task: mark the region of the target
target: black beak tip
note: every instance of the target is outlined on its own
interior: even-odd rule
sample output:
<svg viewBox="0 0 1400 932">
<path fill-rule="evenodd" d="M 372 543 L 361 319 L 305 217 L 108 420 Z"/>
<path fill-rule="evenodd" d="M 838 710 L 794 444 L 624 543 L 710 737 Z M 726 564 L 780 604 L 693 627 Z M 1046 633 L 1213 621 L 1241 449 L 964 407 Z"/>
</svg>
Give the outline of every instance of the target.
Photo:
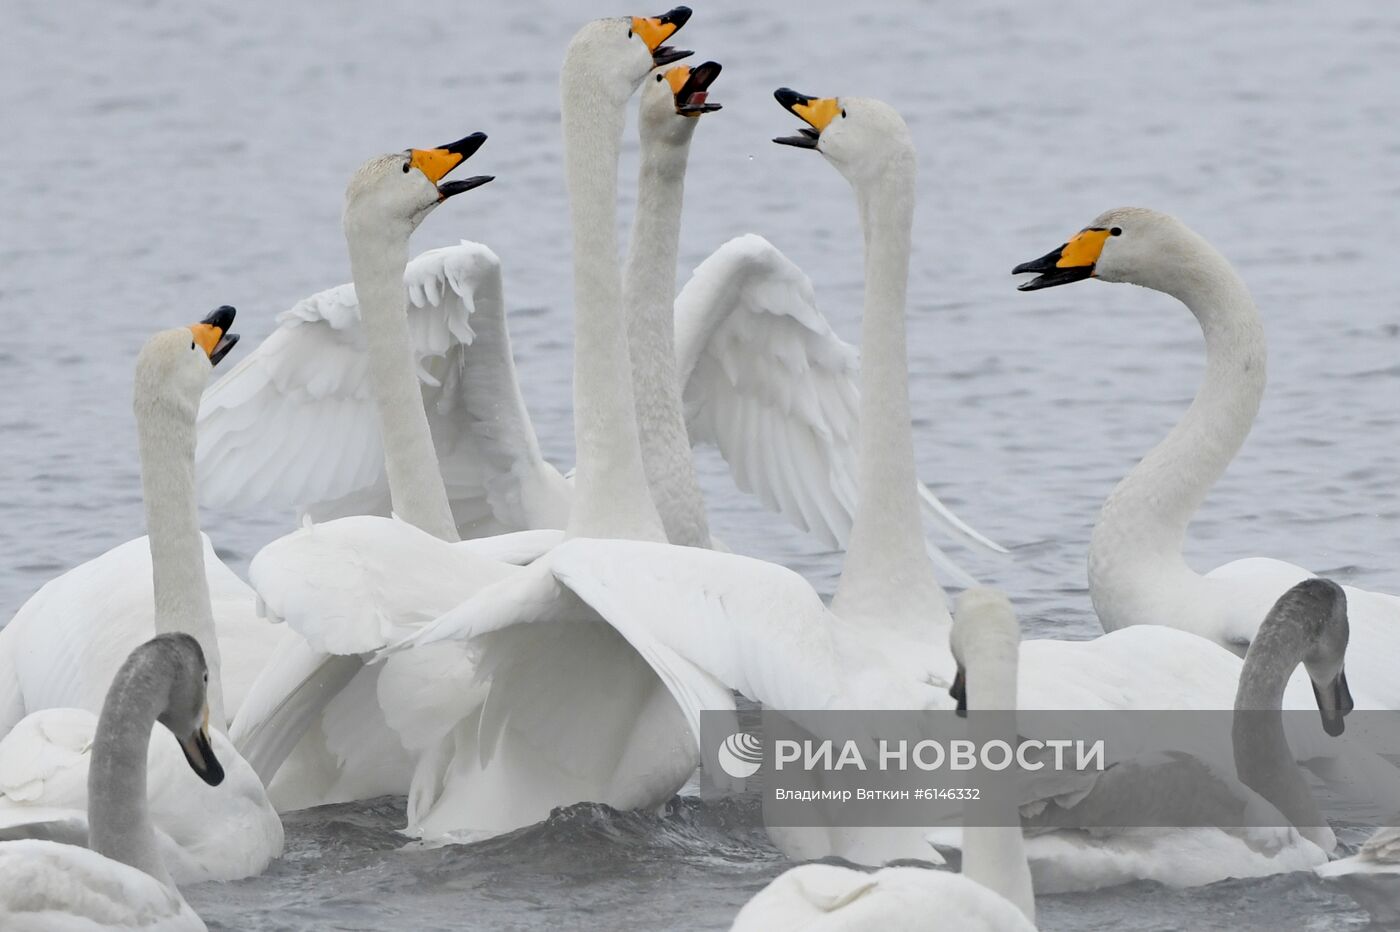
<svg viewBox="0 0 1400 932">
<path fill-rule="evenodd" d="M 778 103 L 786 109 L 791 110 L 793 106 L 808 102 L 811 98 L 787 87 L 782 87 L 774 91 L 774 96 Z"/>
<path fill-rule="evenodd" d="M 194 759 L 187 751 L 186 756 L 192 768 L 201 779 L 209 786 L 219 786 L 225 778 L 225 771 L 215 755 L 208 739 L 201 733 L 194 739 L 199 759 Z"/>
<path fill-rule="evenodd" d="M 217 308 L 204 318 L 201 323 L 218 327 L 222 331 L 226 332 L 232 324 L 236 315 L 236 309 L 231 306 L 225 305 Z"/>
<path fill-rule="evenodd" d="M 1330 715 L 1324 714 L 1322 717 L 1324 731 L 1331 737 L 1336 737 L 1342 735 L 1345 730 L 1345 723 L 1344 718 L 1340 715 Z"/>
<path fill-rule="evenodd" d="M 445 150 L 462 156 L 464 161 L 472 156 L 487 140 L 487 135 L 482 132 L 475 132 L 459 140 L 440 147 Z"/>
<path fill-rule="evenodd" d="M 210 356 L 210 362 L 212 366 L 217 366 L 222 359 L 231 351 L 238 342 L 240 338 L 239 334 L 226 332 L 221 337 Z"/>
<path fill-rule="evenodd" d="M 664 24 L 674 24 L 677 30 L 683 27 L 691 17 L 693 12 L 691 8 L 684 6 L 676 6 L 666 13 L 659 17 L 659 21 Z"/>
<path fill-rule="evenodd" d="M 671 64 L 694 54 L 693 50 L 679 49 L 661 44 L 653 51 L 653 66 L 658 67 Z"/>
</svg>

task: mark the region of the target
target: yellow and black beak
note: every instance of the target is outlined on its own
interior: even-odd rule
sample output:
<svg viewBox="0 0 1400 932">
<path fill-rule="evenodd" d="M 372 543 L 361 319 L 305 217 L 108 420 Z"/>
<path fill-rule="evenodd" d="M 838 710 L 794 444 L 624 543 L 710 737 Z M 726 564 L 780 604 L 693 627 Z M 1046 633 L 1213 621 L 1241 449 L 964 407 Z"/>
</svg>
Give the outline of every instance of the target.
<svg viewBox="0 0 1400 932">
<path fill-rule="evenodd" d="M 433 149 L 408 149 L 410 164 L 419 170 L 438 187 L 440 201 L 494 180 L 494 176 L 483 175 L 441 183 L 444 177 L 478 150 L 487 140 L 486 134 L 477 132 L 455 142 Z"/>
<path fill-rule="evenodd" d="M 954 680 L 949 688 L 949 694 L 956 704 L 956 714 L 960 717 L 966 717 L 967 711 L 966 678 L 964 668 L 959 664 Z"/>
<path fill-rule="evenodd" d="M 1017 290 L 1028 291 L 1062 285 L 1092 277 L 1105 242 L 1110 234 L 1109 230 L 1101 228 L 1085 228 L 1059 248 L 1035 260 L 1020 264 L 1013 269 L 1012 274 L 1039 273 L 1037 278 L 1019 285 Z"/>
<path fill-rule="evenodd" d="M 236 316 L 235 308 L 226 305 L 218 308 L 197 324 L 188 326 L 196 342 L 206 353 L 212 365 L 217 365 L 239 340 L 239 335 L 227 331 Z"/>
<path fill-rule="evenodd" d="M 677 6 L 666 13 L 656 17 L 632 17 L 631 24 L 632 31 L 643 40 L 652 54 L 654 67 L 666 65 L 692 55 L 693 51 L 674 48 L 663 44 L 668 39 L 686 23 L 692 14 L 691 8 L 683 6 Z"/>
<path fill-rule="evenodd" d="M 686 66 L 676 66 L 665 72 L 665 77 L 674 95 L 676 112 L 682 116 L 694 117 L 721 109 L 721 104 L 708 102 L 708 89 L 720 73 L 722 67 L 718 62 L 708 61 L 693 68 Z"/>
<path fill-rule="evenodd" d="M 809 125 L 798 129 L 797 135 L 773 138 L 774 143 L 816 150 L 821 133 L 842 110 L 837 98 L 814 98 L 785 87 L 774 92 L 775 99 L 786 109 Z"/>
<path fill-rule="evenodd" d="M 217 786 L 223 781 L 225 774 L 223 767 L 214 755 L 208 732 L 209 710 L 205 706 L 202 725 L 192 735 L 178 739 L 187 762 L 196 774 L 209 786 Z"/>
</svg>

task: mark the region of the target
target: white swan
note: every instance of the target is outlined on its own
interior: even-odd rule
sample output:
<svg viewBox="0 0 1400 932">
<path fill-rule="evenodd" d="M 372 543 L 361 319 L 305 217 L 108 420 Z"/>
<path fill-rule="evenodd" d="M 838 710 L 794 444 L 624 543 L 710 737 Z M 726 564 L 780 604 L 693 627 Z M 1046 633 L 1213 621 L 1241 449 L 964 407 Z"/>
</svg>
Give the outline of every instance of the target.
<svg viewBox="0 0 1400 932">
<path fill-rule="evenodd" d="M 225 768 L 225 779 L 216 790 L 194 778 L 175 745 L 158 732 L 151 737 L 147 763 L 148 804 L 162 862 L 177 884 L 235 880 L 260 874 L 283 850 L 283 827 L 258 777 L 221 732 L 214 730 L 210 736 L 212 747 Z M 99 719 L 84 709 L 48 709 L 26 716 L 0 743 L 0 839 L 43 838 L 85 845 L 88 833 L 88 776 Z"/>
<path fill-rule="evenodd" d="M 162 332 L 148 341 L 137 360 L 134 399 L 148 536 L 125 543 L 45 584 L 0 632 L 0 736 L 8 732 L 24 715 L 43 709 L 69 707 L 98 712 L 113 674 L 133 648 L 155 633 L 184 630 L 200 640 L 215 676 L 209 694 L 216 729 L 225 728 L 268 654 L 269 627 L 256 616 L 253 592 L 221 562 L 199 530 L 194 479 L 195 416 L 199 397 L 213 368 L 235 344 L 238 336 L 227 332 L 236 311 L 223 306 L 198 324 Z"/>
<path fill-rule="evenodd" d="M 542 634 L 562 639 L 577 620 L 606 620 L 658 673 L 699 738 L 699 711 L 732 708 L 731 689 L 777 709 L 917 709 L 946 707 L 954 663 L 941 647 L 951 620 L 922 544 L 912 483 L 901 480 L 913 472 L 903 346 L 903 304 L 913 200 L 913 149 L 903 121 L 885 103 L 857 98 L 814 100 L 784 89 L 778 99 L 820 131 L 787 140 L 820 151 L 850 178 L 857 192 L 868 250 L 862 422 L 861 464 L 878 494 L 861 497 L 850 551 L 836 598 L 828 609 L 807 582 L 785 568 L 736 555 L 636 541 L 570 540 L 518 577 L 489 588 L 406 641 L 428 645 L 443 639 L 477 639 L 488 655 L 534 621 Z M 1210 642 L 1179 630 L 1137 626 L 1089 642 L 1027 641 L 1021 663 L 1021 695 L 1026 708 L 1226 709 L 1231 705 L 1240 659 Z M 854 829 L 776 831 L 773 838 L 789 857 L 807 859 L 836 855 L 867 864 L 929 856 L 923 830 Z M 547 721 L 546 705 L 566 708 L 578 699 L 578 680 L 564 679 L 561 686 L 513 696 L 516 701 L 539 703 L 538 718 Z M 569 592 L 597 614 L 541 610 Z M 587 754 L 583 741 L 561 726 L 559 739 L 570 752 Z M 479 731 L 491 749 L 501 725 L 484 714 Z M 456 824 L 477 826 L 464 801 Z M 1312 701 L 1305 684 L 1293 702 Z"/>
<path fill-rule="evenodd" d="M 85 837 L 89 761 L 98 722 L 88 698 L 110 686 L 116 656 L 156 631 L 182 630 L 208 642 L 214 680 L 209 689 L 211 710 L 219 708 L 219 655 L 232 656 L 235 674 L 223 667 L 239 702 L 252 679 L 251 667 L 267 654 L 271 627 L 254 617 L 252 592 L 215 558 L 197 530 L 191 480 L 194 406 L 212 362 L 217 363 L 238 338 L 227 331 L 234 318 L 233 308 L 222 308 L 199 325 L 159 333 L 146 344 L 137 362 L 136 403 L 151 540 L 134 540 L 48 584 L 24 609 L 0 640 L 9 645 L 27 701 L 37 707 L 0 738 L 0 837 Z M 215 740 L 229 777 L 217 793 L 195 783 L 167 741 L 152 741 L 149 768 L 155 818 L 166 866 L 180 882 L 235 879 L 260 873 L 282 851 L 283 828 L 257 777 L 222 735 L 222 719 L 214 712 Z M 88 612 L 80 618 L 65 617 L 65 611 Z"/>
<path fill-rule="evenodd" d="M 1277 595 L 1312 573 L 1278 560 L 1254 558 L 1231 562 L 1202 577 L 1187 565 L 1181 551 L 1190 518 L 1241 446 L 1254 420 L 1265 386 L 1266 348 L 1260 316 L 1246 287 L 1224 256 L 1174 217 L 1146 209 L 1122 208 L 1104 213 L 1062 247 L 1013 271 L 1040 273 L 1019 289 L 1033 290 L 1090 278 L 1137 284 L 1170 294 L 1186 305 L 1201 325 L 1206 345 L 1206 373 L 1199 392 L 1180 422 L 1119 484 L 1107 500 L 1093 532 L 1089 553 L 1089 585 L 1094 607 L 1106 631 L 1146 623 L 1193 631 L 1242 655 Z M 1353 645 L 1351 665 L 1358 702 L 1366 706 L 1400 710 L 1400 680 L 1393 675 L 1393 658 L 1400 655 L 1400 598 L 1346 586 Z"/>
<path fill-rule="evenodd" d="M 185 634 L 162 634 L 135 649 L 115 673 L 102 710 L 94 740 L 89 781 L 90 813 L 90 849 L 51 841 L 27 840 L 0 842 L 0 926 L 9 929 L 100 930 L 151 929 L 171 932 L 206 929 L 204 924 L 181 897 L 163 863 L 147 806 L 147 753 L 157 721 L 174 733 L 189 768 L 211 787 L 218 787 L 225 774 L 212 748 L 208 726 L 211 714 L 205 698 L 210 673 L 197 640 Z"/>
<path fill-rule="evenodd" d="M 1337 842 L 1301 774 L 1297 760 L 1368 768 L 1365 750 L 1336 739 L 1299 735 L 1297 751 L 1290 749 L 1281 711 L 1287 693 L 1293 708 L 1315 695 L 1325 731 L 1339 736 L 1351 704 L 1343 671 L 1348 637 L 1345 594 L 1328 579 L 1303 581 L 1281 596 L 1264 621 L 1241 667 L 1220 650 L 1228 685 L 1236 683 L 1231 747 L 1215 747 L 1214 735 L 1202 736 L 1203 744 L 1166 754 L 1149 738 L 1154 754 L 1112 760 L 1113 766 L 1074 785 L 1062 774 L 1047 782 L 1047 796 L 1022 800 L 1023 825 L 1027 832 L 1026 851 L 1037 891 L 1045 894 L 1094 889 L 1140 879 L 1178 887 L 1196 886 L 1229 879 L 1310 869 L 1324 863 Z M 1156 825 L 1187 824 L 1189 828 L 1152 827 L 1080 830 L 1062 826 L 1112 824 L 1112 814 L 1126 808 L 1137 826 L 1156 819 Z M 1214 812 L 1221 826 L 1230 826 L 1247 813 L 1244 827 L 1207 827 Z M 951 832 L 930 833 L 936 844 L 948 841 Z M 1029 655 L 1037 642 L 1027 642 L 1021 649 Z M 1306 668 L 1306 677 L 1294 676 L 1300 665 Z"/>
<path fill-rule="evenodd" d="M 825 864 L 808 864 L 790 869 L 753 897 L 736 916 L 732 932 L 836 932 L 874 929 L 928 932 L 1009 932 L 1034 929 L 1035 903 L 1020 827 L 997 827 L 993 811 L 977 814 L 991 826 L 966 826 L 962 874 L 911 867 L 888 867 L 871 873 Z M 951 636 L 965 708 L 976 710 L 1016 709 L 1016 669 L 1020 627 L 1005 596 L 991 589 L 971 589 L 959 596 Z M 979 729 L 981 739 L 1014 739 L 1014 732 L 999 736 L 992 727 Z M 984 807 L 1010 806 L 1010 801 L 987 799 Z"/>
<path fill-rule="evenodd" d="M 369 388 L 383 452 L 388 491 L 396 519 L 357 515 L 305 528 L 273 543 L 256 557 L 249 576 L 273 619 L 290 622 L 230 734 L 283 809 L 408 790 L 413 758 L 384 719 L 389 714 L 378 688 L 384 668 L 364 669 L 355 647 L 369 625 L 389 624 L 457 603 L 510 567 L 457 542 L 457 533 L 413 366 L 411 332 L 402 288 L 410 236 L 424 218 L 446 199 L 492 180 L 488 175 L 444 182 L 445 175 L 472 155 L 487 139 L 480 132 L 446 146 L 375 157 L 359 168 L 347 187 L 344 227 L 356 290 L 363 302 Z M 398 659 L 395 674 L 412 667 L 419 681 L 439 680 L 461 664 L 461 650 L 443 650 Z M 296 586 L 293 599 L 268 599 L 265 591 L 286 581 Z M 407 589 L 399 579 L 415 572 L 431 583 Z"/>
<path fill-rule="evenodd" d="M 767 241 L 751 233 L 724 244 L 698 268 L 678 298 L 674 295 L 683 177 L 696 115 L 718 107 L 704 99 L 720 66 L 658 70 L 641 100 L 642 157 L 637 207 L 625 274 L 629 345 L 647 477 L 671 541 L 709 546 L 707 523 L 695 478 L 689 443 L 713 443 L 730 464 L 737 485 L 830 547 L 846 546 L 854 509 L 858 405 L 856 350 L 837 336 L 817 308 L 808 278 Z M 389 496 L 366 361 L 370 352 L 353 286 L 343 285 L 305 299 L 281 316 L 279 329 L 206 393 L 200 412 L 199 474 L 206 504 L 256 503 L 296 507 L 318 520 L 363 513 L 388 514 Z M 465 243 L 423 253 L 405 271 L 412 348 L 428 419 L 458 531 L 465 538 L 528 528 L 563 528 L 573 489 L 543 457 L 519 388 L 507 334 L 499 259 L 482 244 Z M 1003 551 L 957 518 L 920 483 L 925 514 L 942 531 L 985 549 Z M 971 578 L 931 545 L 938 568 L 951 581 L 965 583 Z M 655 19 L 653 37 L 683 21 L 675 12 Z M 663 48 L 654 62 L 681 54 Z"/>
<path fill-rule="evenodd" d="M 587 799 L 628 806 L 657 803 L 684 780 L 693 764 L 693 738 L 674 735 L 669 724 L 677 702 L 697 734 L 700 708 L 732 708 L 731 688 L 786 708 L 840 707 L 840 694 L 861 697 L 845 707 L 926 707 L 951 680 L 951 657 L 926 645 L 951 623 L 922 538 L 909 423 L 903 312 L 912 213 L 914 156 L 907 130 L 895 112 L 877 101 L 843 100 L 851 118 L 835 122 L 836 101 L 812 102 L 784 91 L 784 102 L 827 127 L 822 151 L 851 178 L 862 207 L 868 250 L 859 464 L 863 488 L 875 490 L 860 499 L 840 589 L 830 612 L 807 583 L 781 567 L 713 551 L 648 543 L 662 539 L 649 500 L 633 495 L 640 458 L 625 407 L 627 386 L 612 386 L 606 411 L 579 420 L 580 473 L 571 537 L 633 537 L 633 540 L 570 539 L 524 572 L 483 591 L 415 636 L 410 643 L 478 637 L 492 694 L 469 734 L 483 747 L 459 793 L 444 796 L 422 831 L 448 828 L 503 829 L 542 818 L 553 805 Z M 601 346 L 594 318 L 611 304 L 584 287 L 604 280 L 579 277 L 580 365 L 622 348 Z M 650 714 L 667 724 L 663 742 L 637 747 L 625 734 L 600 741 L 597 722 L 644 723 Z M 605 24 L 580 35 L 566 65 L 566 100 L 583 53 L 598 43 L 619 41 L 623 29 Z M 587 200 L 575 193 L 577 242 L 592 251 L 587 237 L 607 226 L 588 219 L 612 192 L 591 192 Z M 571 177 L 588 184 L 583 166 L 603 163 L 602 156 L 573 145 L 570 137 Z M 581 368 L 576 387 L 582 410 L 607 368 Z M 634 686 L 622 690 L 608 671 L 577 660 L 597 655 L 615 659 Z M 669 698 L 648 686 L 648 677 L 670 690 Z M 593 461 L 613 466 L 598 477 Z M 576 155 L 592 157 L 573 168 Z"/>
</svg>

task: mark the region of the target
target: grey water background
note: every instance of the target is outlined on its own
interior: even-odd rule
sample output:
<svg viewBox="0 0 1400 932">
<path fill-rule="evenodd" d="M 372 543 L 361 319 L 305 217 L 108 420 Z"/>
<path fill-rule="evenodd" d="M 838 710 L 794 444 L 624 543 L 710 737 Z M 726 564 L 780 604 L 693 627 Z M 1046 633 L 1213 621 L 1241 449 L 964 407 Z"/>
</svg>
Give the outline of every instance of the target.
<svg viewBox="0 0 1400 932">
<path fill-rule="evenodd" d="M 969 568 L 1012 594 L 1031 636 L 1091 637 L 1097 629 L 1084 588 L 1084 555 L 1091 524 L 1108 489 L 1184 410 L 1203 368 L 1200 334 L 1188 313 L 1164 295 L 1096 282 L 1029 295 L 1016 294 L 1008 269 L 1055 246 L 1107 207 L 1136 203 L 1177 213 L 1234 260 L 1261 305 L 1270 342 L 1270 388 L 1254 434 L 1191 528 L 1189 557 L 1200 570 L 1241 555 L 1275 555 L 1369 588 L 1400 591 L 1400 352 L 1400 126 L 1394 64 L 1400 60 L 1400 8 L 1388 3 L 932 3 L 701 1 L 678 43 L 726 66 L 694 144 L 681 249 L 682 277 L 724 239 L 752 230 L 767 236 L 812 276 L 821 306 L 843 337 L 856 341 L 862 281 L 857 219 L 848 186 L 819 156 L 770 144 L 795 124 L 771 99 L 772 88 L 883 97 L 906 115 L 922 158 L 908 321 L 919 470 L 966 520 L 1015 549 L 1008 561 L 967 555 Z M 366 156 L 485 131 L 492 137 L 470 166 L 498 180 L 441 208 L 415 237 L 415 251 L 465 238 L 486 241 L 504 261 L 512 338 L 527 401 L 545 452 L 559 465 L 572 463 L 570 267 L 557 105 L 557 71 L 568 36 L 589 16 L 661 12 L 599 1 L 443 4 L 4 0 L 0 19 L 0 409 L 4 468 L 0 472 L 0 620 L 47 579 L 143 531 L 129 381 L 136 350 L 153 329 L 190 322 L 221 302 L 237 305 L 246 354 L 296 299 L 349 278 L 339 216 L 345 179 Z M 585 805 L 500 840 L 428 851 L 402 849 L 400 801 L 386 800 L 288 816 L 288 854 L 261 879 L 185 891 L 216 929 L 723 928 L 747 898 L 786 865 L 759 828 L 754 800 L 684 798 L 660 814 L 617 814 Z M 1045 929 L 1358 928 L 1364 921 L 1346 898 L 1297 875 L 1178 892 L 1147 885 L 1042 901 Z M 714 528 L 734 549 L 785 563 L 830 592 L 840 559 L 761 511 L 707 454 L 701 462 Z M 243 509 L 204 513 L 204 527 L 236 570 L 290 523 L 287 515 Z M 625 232 L 634 193 L 635 131 L 628 129 L 619 220 Z"/>
</svg>

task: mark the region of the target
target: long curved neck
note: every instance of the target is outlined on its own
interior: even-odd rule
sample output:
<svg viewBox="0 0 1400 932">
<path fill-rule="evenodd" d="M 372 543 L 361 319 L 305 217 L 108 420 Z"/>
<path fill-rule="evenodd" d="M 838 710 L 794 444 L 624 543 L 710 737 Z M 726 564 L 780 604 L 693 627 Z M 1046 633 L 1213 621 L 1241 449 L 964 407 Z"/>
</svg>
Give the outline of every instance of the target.
<svg viewBox="0 0 1400 932">
<path fill-rule="evenodd" d="M 615 222 L 618 161 L 625 103 L 598 92 L 599 81 L 577 60 L 566 58 L 562 80 L 562 116 L 572 227 L 575 312 L 574 405 L 577 463 L 574 498 L 567 536 L 664 540 L 664 531 L 646 485 L 637 430 L 629 360 L 623 317 Z"/>
<path fill-rule="evenodd" d="M 226 729 L 221 683 L 221 661 L 204 560 L 204 544 L 199 529 L 194 461 L 196 440 L 195 406 L 184 407 L 165 399 L 150 400 L 139 397 L 135 406 L 144 504 L 152 567 L 155 633 L 184 632 L 198 639 L 210 669 L 209 699 L 212 722 L 221 730 Z"/>
<path fill-rule="evenodd" d="M 875 180 L 856 189 L 865 241 L 865 292 L 861 336 L 858 471 L 858 502 L 836 601 L 859 600 L 870 607 L 892 600 L 918 602 L 925 618 L 948 620 L 947 608 L 925 549 L 917 490 L 908 387 L 905 311 L 914 199 L 914 165 L 911 153 L 906 162 L 893 164 Z"/>
<path fill-rule="evenodd" d="M 1175 296 L 1191 310 L 1203 330 L 1207 356 L 1205 377 L 1193 402 L 1173 430 L 1119 483 L 1107 500 L 1092 534 L 1089 555 L 1089 581 L 1095 607 L 1110 630 L 1135 620 L 1121 617 L 1112 600 L 1129 592 L 1149 574 L 1175 573 L 1178 586 L 1190 586 L 1197 577 L 1186 566 L 1181 553 L 1188 522 L 1243 444 L 1259 408 L 1266 382 L 1266 346 L 1261 320 L 1248 290 L 1226 260 L 1200 237 L 1188 233 L 1178 254 L 1171 257 L 1177 273 L 1171 280 L 1150 285 Z"/>
<path fill-rule="evenodd" d="M 1015 781 L 1010 771 L 988 775 L 978 800 L 968 805 L 963 836 L 962 874 L 1002 896 L 1022 910 L 1032 924 L 1035 919 L 1034 896 L 1015 799 Z M 1017 658 L 1014 650 L 1007 656 L 968 656 L 967 661 L 967 704 L 972 713 L 969 720 L 969 738 L 980 743 L 1001 739 L 1014 747 L 1017 739 L 1015 711 L 1017 703 Z"/>
<path fill-rule="evenodd" d="M 345 230 L 352 274 L 368 347 L 369 373 L 384 449 L 386 470 L 393 512 L 400 518 L 445 541 L 459 540 L 424 408 L 409 333 L 403 275 L 407 263 L 408 235 L 367 218 L 346 216 Z"/>
<path fill-rule="evenodd" d="M 1268 617 L 1249 646 L 1238 683 L 1232 726 L 1233 754 L 1238 778 L 1274 805 L 1302 834 L 1330 851 L 1336 840 L 1315 802 L 1288 745 L 1282 717 L 1282 698 L 1288 682 L 1309 649 L 1304 632 L 1288 615 Z"/>
<path fill-rule="evenodd" d="M 678 117 L 677 139 L 663 138 L 642 128 L 638 196 L 624 279 L 624 300 L 636 415 L 645 477 L 670 543 L 708 548 L 710 541 L 707 517 L 692 457 L 677 372 L 674 326 L 675 280 L 686 167 L 697 118 Z"/>
<path fill-rule="evenodd" d="M 172 881 L 159 854 L 147 804 L 147 757 L 152 728 L 168 699 L 172 676 L 151 663 L 128 662 L 119 670 L 103 704 L 93 743 L 88 774 L 89 846 L 99 854 L 137 868 L 172 886 Z"/>
</svg>

